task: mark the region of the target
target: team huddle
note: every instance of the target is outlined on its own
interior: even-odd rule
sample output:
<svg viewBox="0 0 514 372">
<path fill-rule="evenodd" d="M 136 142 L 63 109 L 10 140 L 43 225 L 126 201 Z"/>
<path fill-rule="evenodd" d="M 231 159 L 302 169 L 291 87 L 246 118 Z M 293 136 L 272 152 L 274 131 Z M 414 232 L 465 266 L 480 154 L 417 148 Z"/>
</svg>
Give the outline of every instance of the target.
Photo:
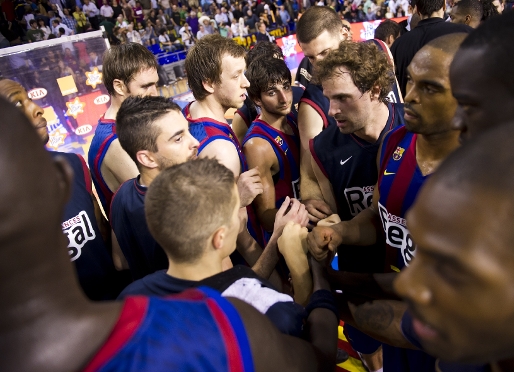
<svg viewBox="0 0 514 372">
<path fill-rule="evenodd" d="M 1 370 L 96 371 L 331 371 L 349 356 L 338 347 L 338 323 L 343 320 L 346 337 L 368 371 L 514 371 L 514 257 L 509 226 L 514 222 L 513 173 L 510 135 L 514 135 L 514 72 L 508 66 L 514 58 L 514 12 L 509 12 L 483 22 L 478 28 L 447 27 L 442 35 L 425 39 L 404 67 L 395 65 L 388 46 L 378 40 L 353 43 L 338 15 L 329 7 L 310 7 L 297 22 L 297 38 L 306 58 L 302 64 L 313 76 L 296 87 L 279 46 L 261 41 L 250 51 L 219 35 L 205 36 L 190 49 L 185 62 L 189 86 L 196 100 L 183 108 L 157 93 L 157 62 L 149 50 L 135 42 L 113 47 L 103 56 L 103 78 L 112 103 L 99 122 L 86 161 L 79 155 L 46 151 L 43 146 L 49 138 L 42 110 L 17 81 L 0 79 L 1 112 L 0 171 L 4 180 L 0 189 L 1 314 L 0 321 Z M 438 12 L 439 1 L 418 0 L 418 14 Z M 228 109 L 237 109 L 230 125 L 224 116 Z"/>
</svg>

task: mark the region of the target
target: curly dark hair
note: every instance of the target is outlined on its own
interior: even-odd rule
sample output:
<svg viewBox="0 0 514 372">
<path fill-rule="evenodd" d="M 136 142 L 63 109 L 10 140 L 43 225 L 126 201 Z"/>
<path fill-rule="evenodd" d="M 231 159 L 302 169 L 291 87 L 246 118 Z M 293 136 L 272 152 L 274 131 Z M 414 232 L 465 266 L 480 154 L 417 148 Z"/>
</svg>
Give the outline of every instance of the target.
<svg viewBox="0 0 514 372">
<path fill-rule="evenodd" d="M 394 82 L 394 74 L 393 67 L 384 53 L 373 43 L 356 42 L 350 41 L 342 41 L 337 50 L 332 50 L 323 60 L 317 63 L 315 78 L 316 82 L 320 83 L 337 75 L 337 68 L 343 66 L 347 68 L 354 83 L 362 93 L 369 91 L 376 86 L 380 88 L 379 100 L 383 102 L 387 102 L 387 96 L 391 90 Z"/>
</svg>

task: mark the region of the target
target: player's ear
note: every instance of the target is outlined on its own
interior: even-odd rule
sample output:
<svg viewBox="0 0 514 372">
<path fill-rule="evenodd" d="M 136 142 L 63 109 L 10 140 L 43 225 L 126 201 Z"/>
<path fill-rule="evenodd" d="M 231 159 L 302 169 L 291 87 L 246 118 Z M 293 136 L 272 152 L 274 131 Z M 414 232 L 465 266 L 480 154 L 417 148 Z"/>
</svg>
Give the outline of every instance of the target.
<svg viewBox="0 0 514 372">
<path fill-rule="evenodd" d="M 205 80 L 207 81 L 202 81 L 202 84 L 205 90 L 209 93 L 214 93 L 214 84 L 209 80 Z"/>
<path fill-rule="evenodd" d="M 52 159 L 57 170 L 58 178 L 59 176 L 58 185 L 60 191 L 59 195 L 63 195 L 63 204 L 67 203 L 71 196 L 72 185 L 74 174 L 73 170 L 67 161 L 63 156 L 56 156 Z"/>
<path fill-rule="evenodd" d="M 224 226 L 220 226 L 212 235 L 211 243 L 214 248 L 214 249 L 218 250 L 222 249 L 225 242 L 226 231 L 226 227 Z"/>
<path fill-rule="evenodd" d="M 380 95 L 380 87 L 377 85 L 375 85 L 370 91 L 371 99 L 374 100 L 378 100 Z"/>
<path fill-rule="evenodd" d="M 136 153 L 137 162 L 147 168 L 153 169 L 158 167 L 159 165 L 156 160 L 156 159 L 155 155 L 151 152 L 147 150 L 141 150 Z"/>
<path fill-rule="evenodd" d="M 119 79 L 114 79 L 113 82 L 113 87 L 117 95 L 121 96 L 125 96 L 126 92 L 125 87 L 125 85 L 123 81 Z"/>
<path fill-rule="evenodd" d="M 466 15 L 465 20 L 465 24 L 468 25 L 469 25 L 471 21 L 471 17 L 468 13 L 468 15 Z"/>
</svg>

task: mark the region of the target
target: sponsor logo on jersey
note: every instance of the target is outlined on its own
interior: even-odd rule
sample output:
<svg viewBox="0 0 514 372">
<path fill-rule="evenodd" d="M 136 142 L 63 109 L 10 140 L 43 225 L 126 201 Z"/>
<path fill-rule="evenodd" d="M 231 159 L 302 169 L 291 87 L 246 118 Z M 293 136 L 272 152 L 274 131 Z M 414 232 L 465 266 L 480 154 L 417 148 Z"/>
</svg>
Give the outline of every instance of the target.
<svg viewBox="0 0 514 372">
<path fill-rule="evenodd" d="M 36 100 L 44 98 L 47 94 L 47 90 L 43 88 L 35 88 L 27 92 L 28 97 L 33 100 Z"/>
<path fill-rule="evenodd" d="M 372 200 L 373 196 L 374 186 L 367 186 L 363 187 L 353 187 L 344 189 L 344 194 L 346 198 L 352 216 L 356 216 L 358 214 L 363 210 L 368 208 L 372 204 Z"/>
<path fill-rule="evenodd" d="M 415 255 L 416 247 L 408 229 L 406 227 L 406 220 L 403 218 L 389 213 L 385 207 L 379 203 L 379 214 L 385 234 L 387 244 L 393 247 L 401 250 L 401 254 L 404 261 L 405 266 L 409 266 L 410 263 Z"/>
<path fill-rule="evenodd" d="M 393 154 L 393 160 L 397 161 L 401 159 L 405 150 L 405 149 L 399 146 L 398 146 Z"/>
<path fill-rule="evenodd" d="M 283 146 L 283 142 L 284 143 L 282 138 L 279 136 L 278 135 L 275 139 L 275 141 L 279 146 Z"/>
<path fill-rule="evenodd" d="M 81 256 L 81 250 L 87 242 L 95 239 L 96 235 L 88 215 L 85 211 L 81 211 L 78 215 L 62 223 L 62 228 L 63 232 L 67 237 L 69 242 L 68 247 L 68 252 L 70 256 L 70 260 L 74 261 Z"/>
</svg>

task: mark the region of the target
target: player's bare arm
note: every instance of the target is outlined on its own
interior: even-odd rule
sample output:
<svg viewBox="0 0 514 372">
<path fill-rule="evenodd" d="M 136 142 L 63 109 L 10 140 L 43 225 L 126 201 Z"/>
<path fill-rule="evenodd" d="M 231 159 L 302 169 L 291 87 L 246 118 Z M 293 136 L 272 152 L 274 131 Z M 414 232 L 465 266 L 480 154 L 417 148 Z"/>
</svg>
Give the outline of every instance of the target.
<svg viewBox="0 0 514 372">
<path fill-rule="evenodd" d="M 275 189 L 273 179 L 273 175 L 280 172 L 278 160 L 272 147 L 269 142 L 261 138 L 251 138 L 244 146 L 243 150 L 249 166 L 251 168 L 257 167 L 260 173 L 263 190 L 262 194 L 256 196 L 253 203 L 258 217 L 261 224 L 265 230 L 272 232 L 276 214 L 278 210 L 275 204 Z"/>
<path fill-rule="evenodd" d="M 262 193 L 262 187 L 258 170 L 252 169 L 241 174 L 241 167 L 238 153 L 234 145 L 227 141 L 223 140 L 214 140 L 202 150 L 199 156 L 204 157 L 215 158 L 233 172 L 237 180 L 237 184 L 241 201 L 241 207 L 244 207 L 250 204 L 256 196 Z"/>
<path fill-rule="evenodd" d="M 290 222 L 284 228 L 282 235 L 278 240 L 278 249 L 283 256 L 290 271 L 291 275 L 295 301 L 301 305 L 306 306 L 312 292 L 312 278 L 307 257 L 307 252 L 302 243 L 306 238 L 308 233 L 307 228 Z"/>
<path fill-rule="evenodd" d="M 136 165 L 130 157 L 121 146 L 118 139 L 112 141 L 112 142 L 107 151 L 104 160 L 101 165 L 101 173 L 110 190 L 114 192 L 118 189 L 121 184 L 128 180 L 136 177 L 139 175 L 139 171 Z"/>
<path fill-rule="evenodd" d="M 407 304 L 401 301 L 389 300 L 372 300 L 346 295 L 336 294 L 340 319 L 353 326 L 377 340 L 396 347 L 416 349 L 404 336 L 401 329 L 401 321 L 404 314 L 407 309 Z"/>
</svg>

